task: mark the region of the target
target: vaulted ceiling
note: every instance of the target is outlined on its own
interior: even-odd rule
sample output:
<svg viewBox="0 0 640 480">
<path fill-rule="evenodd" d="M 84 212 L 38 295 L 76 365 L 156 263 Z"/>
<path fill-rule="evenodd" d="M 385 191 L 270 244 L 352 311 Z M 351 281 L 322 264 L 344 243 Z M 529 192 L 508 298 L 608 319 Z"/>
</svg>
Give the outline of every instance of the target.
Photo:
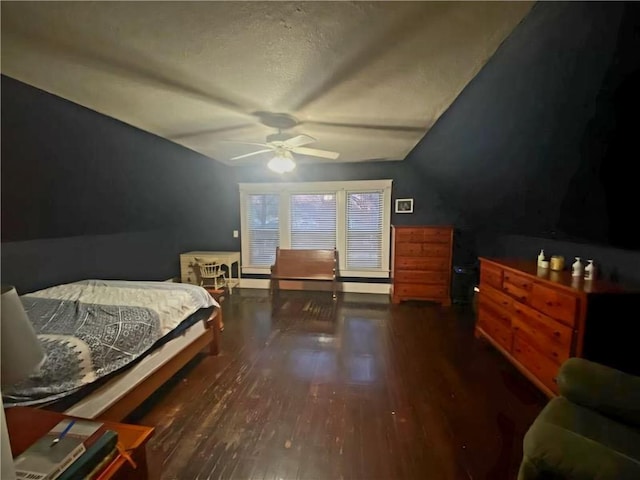
<svg viewBox="0 0 640 480">
<path fill-rule="evenodd" d="M 175 142 L 217 160 L 236 165 L 266 161 L 269 153 L 234 162 L 229 159 L 260 148 L 236 142 L 264 142 L 268 135 L 278 132 L 274 126 L 284 117 L 288 135 L 307 134 L 318 140 L 311 147 L 340 152 L 339 162 L 404 159 L 532 7 L 531 2 L 2 2 L 2 73 L 26 83 Z"/>
</svg>

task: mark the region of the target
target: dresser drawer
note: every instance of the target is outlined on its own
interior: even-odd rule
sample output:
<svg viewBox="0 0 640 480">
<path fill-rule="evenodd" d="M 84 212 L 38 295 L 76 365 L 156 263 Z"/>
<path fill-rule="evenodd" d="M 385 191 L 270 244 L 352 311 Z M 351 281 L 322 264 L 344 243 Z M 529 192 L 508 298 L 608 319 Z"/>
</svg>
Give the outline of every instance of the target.
<svg viewBox="0 0 640 480">
<path fill-rule="evenodd" d="M 505 270 L 503 276 L 503 281 L 521 289 L 523 289 L 527 291 L 531 291 L 533 283 L 532 279 L 528 277 L 512 272 L 508 270 Z"/>
<path fill-rule="evenodd" d="M 503 270 L 492 265 L 482 264 L 481 267 L 480 277 L 481 279 L 481 284 L 487 284 L 492 286 L 498 289 L 501 289 L 503 284 Z"/>
<path fill-rule="evenodd" d="M 451 229 L 440 229 L 434 228 L 432 229 L 424 229 L 424 241 L 431 243 L 442 243 L 449 244 L 451 240 Z"/>
<path fill-rule="evenodd" d="M 446 258 L 418 257 L 401 257 L 399 256 L 395 258 L 394 267 L 396 271 L 405 270 L 418 270 L 441 271 L 447 271 L 449 268 L 449 260 Z"/>
<path fill-rule="evenodd" d="M 510 297 L 499 291 L 489 286 L 481 286 L 480 291 L 480 297 L 485 296 L 503 308 L 507 309 L 510 312 L 513 308 L 514 300 Z"/>
<path fill-rule="evenodd" d="M 396 246 L 396 256 L 413 256 L 440 257 L 448 260 L 450 252 L 450 248 L 447 245 L 435 244 L 409 242 L 407 243 L 398 243 Z"/>
<path fill-rule="evenodd" d="M 519 319 L 522 323 L 526 324 L 526 328 L 522 328 L 532 337 L 540 343 L 554 343 L 569 356 L 571 352 L 571 347 L 573 340 L 573 330 L 564 324 L 533 309 L 524 305 L 516 304 L 514 307 L 514 319 Z"/>
<path fill-rule="evenodd" d="M 527 340 L 527 338 L 516 330 L 513 339 L 513 346 L 512 353 L 513 357 L 546 386 L 554 392 L 557 392 L 557 386 L 556 379 L 559 367 L 558 363 L 553 361 L 540 352 L 532 345 Z"/>
<path fill-rule="evenodd" d="M 450 252 L 451 250 L 449 246 L 440 244 L 425 243 L 423 246 L 423 255 L 429 257 L 434 257 L 443 258 L 448 261 L 450 256 Z"/>
<path fill-rule="evenodd" d="M 530 292 L 527 290 L 509 282 L 505 280 L 503 283 L 503 291 L 513 298 L 518 302 L 527 303 Z"/>
<path fill-rule="evenodd" d="M 403 243 L 397 243 L 395 247 L 395 254 L 398 256 L 407 256 L 409 257 L 414 256 L 423 257 L 423 243 L 413 242 L 405 242 Z"/>
<path fill-rule="evenodd" d="M 442 286 L 419 284 L 407 284 L 399 283 L 394 286 L 394 296 L 402 297 L 421 298 L 442 298 L 447 296 L 448 290 L 446 287 Z"/>
<path fill-rule="evenodd" d="M 433 284 L 444 285 L 448 278 L 448 272 L 442 271 L 430 271 L 409 270 L 405 271 L 395 271 L 394 281 L 400 283 L 410 283 Z"/>
<path fill-rule="evenodd" d="M 512 318 L 512 325 L 516 331 L 521 333 L 526 337 L 528 342 L 535 346 L 536 349 L 554 362 L 560 363 L 569 358 L 571 347 L 571 330 L 567 327 L 551 319 L 547 319 L 551 322 L 555 323 L 557 327 L 540 322 L 528 316 L 516 313 Z M 552 340 L 556 331 L 563 340 L 559 341 Z"/>
<path fill-rule="evenodd" d="M 479 298 L 479 304 L 486 310 L 491 311 L 492 315 L 498 320 L 506 326 L 511 327 L 511 313 L 506 309 L 502 307 L 494 302 L 489 298 L 481 294 Z"/>
<path fill-rule="evenodd" d="M 496 316 L 494 311 L 481 305 L 478 311 L 478 326 L 508 352 L 511 352 L 512 348 L 512 339 L 513 337 L 511 327 Z"/>
<path fill-rule="evenodd" d="M 421 243 L 424 239 L 424 228 L 403 228 L 395 230 L 395 242 L 398 243 L 414 242 Z"/>
<path fill-rule="evenodd" d="M 396 229 L 395 238 L 396 243 L 411 242 L 450 243 L 451 237 L 451 229 L 434 227 L 432 228 L 408 228 Z"/>
<path fill-rule="evenodd" d="M 578 299 L 576 297 L 542 285 L 534 283 L 529 300 L 529 304 L 541 312 L 549 316 L 559 320 L 571 327 L 575 326 Z"/>
</svg>

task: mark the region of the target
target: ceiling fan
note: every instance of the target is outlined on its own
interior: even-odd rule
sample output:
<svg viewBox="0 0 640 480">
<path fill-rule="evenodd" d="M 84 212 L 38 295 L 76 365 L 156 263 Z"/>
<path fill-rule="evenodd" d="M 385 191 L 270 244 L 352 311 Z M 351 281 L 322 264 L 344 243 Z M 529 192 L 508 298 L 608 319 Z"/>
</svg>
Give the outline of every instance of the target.
<svg viewBox="0 0 640 480">
<path fill-rule="evenodd" d="M 244 144 L 265 147 L 259 150 L 245 154 L 233 157 L 229 160 L 238 160 L 273 151 L 275 155 L 268 164 L 268 167 L 279 173 L 284 173 L 293 170 L 295 163 L 293 159 L 293 153 L 297 154 L 335 160 L 341 155 L 337 152 L 310 148 L 304 146 L 316 142 L 316 139 L 308 135 L 303 134 L 292 137 L 285 133 L 280 132 L 267 136 L 266 143 L 244 142 L 233 142 Z"/>
</svg>

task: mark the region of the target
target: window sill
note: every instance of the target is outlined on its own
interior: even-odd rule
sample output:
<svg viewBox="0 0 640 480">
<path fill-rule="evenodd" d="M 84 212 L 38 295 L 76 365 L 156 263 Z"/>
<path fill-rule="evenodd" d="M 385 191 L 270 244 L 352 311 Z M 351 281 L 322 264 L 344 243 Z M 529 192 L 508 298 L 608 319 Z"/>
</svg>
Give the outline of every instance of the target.
<svg viewBox="0 0 640 480">
<path fill-rule="evenodd" d="M 339 272 L 339 278 L 343 277 L 360 278 L 389 278 L 390 272 L 385 270 L 343 270 Z M 270 275 L 270 268 L 262 267 L 248 267 L 242 266 L 242 274 L 251 274 Z"/>
</svg>

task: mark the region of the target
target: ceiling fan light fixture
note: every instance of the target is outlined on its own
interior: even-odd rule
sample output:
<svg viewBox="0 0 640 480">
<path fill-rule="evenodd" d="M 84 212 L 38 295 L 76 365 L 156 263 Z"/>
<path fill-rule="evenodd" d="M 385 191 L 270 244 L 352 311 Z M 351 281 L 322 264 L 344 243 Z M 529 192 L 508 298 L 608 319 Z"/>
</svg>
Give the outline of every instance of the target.
<svg viewBox="0 0 640 480">
<path fill-rule="evenodd" d="M 277 154 L 269 161 L 267 165 L 269 169 L 273 171 L 281 174 L 291 172 L 296 166 L 291 155 L 286 152 L 281 153 L 283 154 Z"/>
</svg>

